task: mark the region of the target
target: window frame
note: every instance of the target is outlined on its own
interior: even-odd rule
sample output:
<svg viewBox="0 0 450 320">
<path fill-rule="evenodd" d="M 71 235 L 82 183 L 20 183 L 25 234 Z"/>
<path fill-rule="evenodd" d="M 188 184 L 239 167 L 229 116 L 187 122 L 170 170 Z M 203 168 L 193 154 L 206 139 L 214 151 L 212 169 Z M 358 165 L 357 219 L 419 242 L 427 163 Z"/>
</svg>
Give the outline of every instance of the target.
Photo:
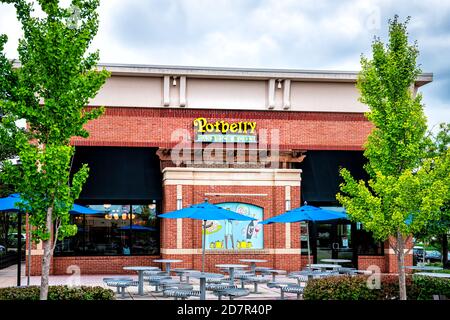
<svg viewBox="0 0 450 320">
<path fill-rule="evenodd" d="M 133 234 L 132 229 L 133 219 L 131 213 L 127 219 L 129 222 L 130 228 L 127 233 L 129 237 L 128 243 L 130 250 L 130 254 L 124 254 L 123 252 L 116 254 L 92 254 L 86 253 L 85 249 L 86 245 L 86 234 L 82 237 L 83 253 L 66 253 L 63 251 L 58 252 L 54 252 L 54 257 L 120 257 L 143 256 L 159 256 L 161 253 L 161 225 L 160 220 L 158 216 L 160 212 L 160 202 L 154 200 L 153 202 L 141 203 L 131 203 L 124 201 L 120 203 L 116 201 L 103 201 L 99 204 L 97 200 L 95 203 L 84 203 L 84 205 L 98 205 L 102 204 L 122 205 L 130 207 L 130 213 L 134 212 L 133 211 L 133 206 L 146 206 L 152 204 L 152 203 L 156 205 L 155 209 L 156 213 L 157 224 L 158 228 L 156 237 L 151 237 L 157 239 L 157 244 L 156 249 L 158 250 L 154 253 L 139 253 L 137 254 L 133 252 Z M 82 225 L 85 231 L 86 229 L 86 214 L 79 214 L 83 219 Z M 67 237 L 61 241 L 64 241 L 70 237 Z"/>
</svg>

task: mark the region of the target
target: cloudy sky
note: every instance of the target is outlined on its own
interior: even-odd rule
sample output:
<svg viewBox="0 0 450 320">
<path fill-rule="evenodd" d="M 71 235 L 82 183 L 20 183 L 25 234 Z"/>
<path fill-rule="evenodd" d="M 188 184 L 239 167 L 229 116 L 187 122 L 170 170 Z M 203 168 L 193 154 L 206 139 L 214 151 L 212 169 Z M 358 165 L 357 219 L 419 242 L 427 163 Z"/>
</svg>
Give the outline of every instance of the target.
<svg viewBox="0 0 450 320">
<path fill-rule="evenodd" d="M 418 41 L 421 54 L 419 59 L 423 72 L 434 72 L 434 82 L 422 88 L 430 127 L 442 121 L 450 122 L 450 1 L 434 0 L 358 1 L 282 0 L 102 0 L 100 11 L 100 29 L 92 47 L 100 49 L 101 62 L 206 66 L 345 70 L 359 70 L 359 60 L 361 53 L 370 56 L 370 44 L 375 34 L 386 40 L 388 19 L 397 13 L 401 18 L 412 17 L 409 28 L 410 38 Z M 16 20 L 14 8 L 10 5 L 0 4 L 0 33 L 6 33 L 10 40 L 6 49 L 9 58 L 17 58 L 17 40 L 21 34 L 20 26 Z"/>
</svg>

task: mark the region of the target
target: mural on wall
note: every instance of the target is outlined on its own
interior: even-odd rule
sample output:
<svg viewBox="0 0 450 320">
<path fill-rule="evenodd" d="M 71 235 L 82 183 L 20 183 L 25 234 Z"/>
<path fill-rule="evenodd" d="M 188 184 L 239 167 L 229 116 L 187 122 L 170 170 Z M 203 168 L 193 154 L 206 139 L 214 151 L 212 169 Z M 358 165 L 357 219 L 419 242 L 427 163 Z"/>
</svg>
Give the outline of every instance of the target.
<svg viewBox="0 0 450 320">
<path fill-rule="evenodd" d="M 206 248 L 213 249 L 218 249 L 222 250 L 227 249 L 263 249 L 263 226 L 257 223 L 263 219 L 263 208 L 251 204 L 232 202 L 218 204 L 217 205 L 223 208 L 234 211 L 240 214 L 252 217 L 258 220 L 246 221 L 223 220 L 217 221 L 208 220 L 206 224 Z"/>
</svg>

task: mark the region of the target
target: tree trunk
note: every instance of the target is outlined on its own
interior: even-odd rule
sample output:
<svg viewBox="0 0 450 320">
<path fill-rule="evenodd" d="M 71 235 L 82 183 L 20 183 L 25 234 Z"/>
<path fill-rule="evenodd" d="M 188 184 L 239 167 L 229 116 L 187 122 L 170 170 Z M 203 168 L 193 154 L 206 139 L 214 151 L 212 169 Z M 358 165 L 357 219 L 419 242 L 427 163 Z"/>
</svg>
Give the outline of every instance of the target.
<svg viewBox="0 0 450 320">
<path fill-rule="evenodd" d="M 48 208 L 47 213 L 46 222 L 46 226 L 47 232 L 51 234 L 48 240 L 43 241 L 43 246 L 44 252 L 42 260 L 41 282 L 40 291 L 40 300 L 47 300 L 48 295 L 49 279 L 50 264 L 52 256 L 53 249 L 52 242 L 52 214 L 53 208 Z"/>
<path fill-rule="evenodd" d="M 404 263 L 405 251 L 405 242 L 402 235 L 398 232 L 397 239 L 397 256 L 399 280 L 399 286 L 400 300 L 407 300 L 406 286 L 405 267 Z"/>
</svg>

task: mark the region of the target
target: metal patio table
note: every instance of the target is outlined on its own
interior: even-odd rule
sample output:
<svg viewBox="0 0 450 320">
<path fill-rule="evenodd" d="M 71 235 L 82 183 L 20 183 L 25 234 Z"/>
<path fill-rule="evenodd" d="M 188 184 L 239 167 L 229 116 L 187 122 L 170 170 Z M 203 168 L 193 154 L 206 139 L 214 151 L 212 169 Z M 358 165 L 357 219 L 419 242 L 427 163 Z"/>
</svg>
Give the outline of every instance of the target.
<svg viewBox="0 0 450 320">
<path fill-rule="evenodd" d="M 328 276 L 329 274 L 325 272 L 320 272 L 309 270 L 302 270 L 304 271 L 291 272 L 288 276 L 288 278 L 295 279 L 299 282 L 297 283 L 300 284 L 302 282 L 300 280 L 301 276 L 307 276 L 309 281 L 310 280 L 314 279 L 314 277 L 321 277 Z"/>
<path fill-rule="evenodd" d="M 124 270 L 135 271 L 139 272 L 138 273 L 138 294 L 141 296 L 145 295 L 144 294 L 144 280 L 143 275 L 144 271 L 150 271 L 161 270 L 157 267 L 145 266 L 129 266 L 127 267 L 123 267 Z"/>
<path fill-rule="evenodd" d="M 352 271 L 357 274 L 370 275 L 375 273 L 375 271 L 373 270 L 360 270 L 362 269 L 358 270 L 356 269 Z"/>
<path fill-rule="evenodd" d="M 247 266 L 249 265 L 235 264 L 217 264 L 216 267 L 219 268 L 229 269 L 230 280 L 230 284 L 233 285 L 234 285 L 234 270 L 237 269 L 241 269 L 249 267 Z"/>
<path fill-rule="evenodd" d="M 153 262 L 161 263 L 165 265 L 165 270 L 168 274 L 170 277 L 170 269 L 171 263 L 176 263 L 183 262 L 183 260 L 175 259 L 156 259 L 158 260 L 153 260 Z"/>
<path fill-rule="evenodd" d="M 269 270 L 273 270 L 272 269 L 271 267 L 256 267 L 255 270 L 255 272 L 261 272 L 263 275 L 263 272 L 265 272 Z"/>
<path fill-rule="evenodd" d="M 442 267 L 428 266 L 405 266 L 404 268 L 406 269 L 422 271 L 436 271 L 443 270 L 443 268 Z"/>
<path fill-rule="evenodd" d="M 275 282 L 276 282 L 276 276 L 282 274 L 284 274 L 288 273 L 284 270 L 274 269 L 268 269 L 263 271 L 264 275 L 266 273 L 270 273 L 272 276 L 272 281 Z"/>
<path fill-rule="evenodd" d="M 342 267 L 341 265 L 337 264 L 307 264 L 307 267 L 310 267 L 312 269 L 318 269 L 322 270 L 331 269 L 338 269 Z"/>
<path fill-rule="evenodd" d="M 185 268 L 176 268 L 172 269 L 173 272 L 179 275 L 180 279 L 180 282 L 183 282 L 183 276 L 187 277 L 185 282 L 189 284 L 189 273 L 194 272 L 199 272 L 201 271 Z"/>
<path fill-rule="evenodd" d="M 190 277 L 196 278 L 200 280 L 200 300 L 206 300 L 206 279 L 214 278 L 219 279 L 224 278 L 224 275 L 216 273 L 210 273 L 194 271 L 192 272 L 185 273 Z"/>
<path fill-rule="evenodd" d="M 352 261 L 353 260 L 345 259 L 334 259 L 330 258 L 328 259 L 322 259 L 319 261 L 326 263 L 338 264 L 343 263 L 351 263 Z"/>
<path fill-rule="evenodd" d="M 420 272 L 418 273 L 413 274 L 415 275 L 426 276 L 438 278 L 446 278 L 450 279 L 450 274 L 448 273 L 442 273 L 424 272 Z"/>
<path fill-rule="evenodd" d="M 256 263 L 263 263 L 267 262 L 267 260 L 261 259 L 240 259 L 239 261 L 246 263 L 250 263 L 250 267 L 253 273 L 257 272 L 256 271 Z"/>
</svg>

